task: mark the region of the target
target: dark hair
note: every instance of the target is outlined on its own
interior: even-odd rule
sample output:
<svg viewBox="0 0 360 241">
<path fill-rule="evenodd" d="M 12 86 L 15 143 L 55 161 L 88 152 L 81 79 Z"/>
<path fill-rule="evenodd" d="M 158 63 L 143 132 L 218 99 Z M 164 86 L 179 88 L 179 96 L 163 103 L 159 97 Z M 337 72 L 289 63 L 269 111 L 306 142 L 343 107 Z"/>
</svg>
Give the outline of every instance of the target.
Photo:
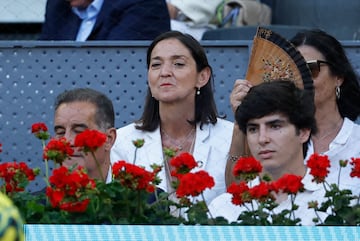
<svg viewBox="0 0 360 241">
<path fill-rule="evenodd" d="M 313 95 L 313 91 L 309 90 L 304 90 L 297 88 L 295 84 L 290 80 L 281 79 L 270 82 L 265 82 L 256 86 L 252 87 L 237 109 L 235 114 L 235 118 L 241 130 L 246 134 L 246 129 L 248 121 L 255 118 L 260 118 L 270 114 L 279 113 L 283 114 L 288 118 L 290 123 L 294 124 L 297 130 L 308 128 L 310 129 L 313 135 L 316 131 L 315 108 Z M 303 146 L 304 158 L 307 150 L 308 140 Z"/>
<path fill-rule="evenodd" d="M 329 67 L 332 74 L 336 76 L 343 77 L 344 81 L 340 87 L 340 98 L 336 100 L 339 110 L 342 117 L 346 117 L 352 120 L 356 119 L 360 113 L 360 95 L 359 78 L 348 59 L 344 49 L 339 41 L 332 36 L 321 30 L 313 29 L 315 30 L 307 30 L 297 33 L 290 41 L 297 47 L 303 45 L 312 46 L 324 55 L 326 61 L 330 63 Z"/>
<path fill-rule="evenodd" d="M 56 111 L 60 105 L 64 103 L 81 102 L 87 102 L 93 104 L 96 108 L 95 121 L 98 127 L 103 130 L 114 127 L 114 122 L 115 118 L 113 105 L 111 100 L 104 94 L 95 90 L 88 88 L 78 88 L 66 91 L 65 91 L 56 97 L 54 107 Z"/>
<path fill-rule="evenodd" d="M 206 54 L 199 42 L 190 35 L 175 31 L 170 31 L 160 35 L 152 42 L 147 51 L 147 67 L 149 70 L 151 58 L 151 54 L 154 48 L 160 41 L 168 39 L 176 39 L 182 43 L 190 52 L 196 63 L 197 71 L 200 72 L 205 68 L 209 68 L 211 72 L 210 78 L 206 85 L 202 87 L 199 95 L 195 95 L 195 119 L 188 122 L 194 125 L 200 122 L 200 127 L 206 123 L 210 123 L 215 124 L 217 121 L 218 114 L 214 98 L 213 89 L 213 78 L 212 69 L 208 62 Z M 144 110 L 140 119 L 136 122 L 137 124 L 136 128 L 142 130 L 149 131 L 153 131 L 160 125 L 159 106 L 159 101 L 152 97 L 150 88 L 148 87 Z"/>
</svg>

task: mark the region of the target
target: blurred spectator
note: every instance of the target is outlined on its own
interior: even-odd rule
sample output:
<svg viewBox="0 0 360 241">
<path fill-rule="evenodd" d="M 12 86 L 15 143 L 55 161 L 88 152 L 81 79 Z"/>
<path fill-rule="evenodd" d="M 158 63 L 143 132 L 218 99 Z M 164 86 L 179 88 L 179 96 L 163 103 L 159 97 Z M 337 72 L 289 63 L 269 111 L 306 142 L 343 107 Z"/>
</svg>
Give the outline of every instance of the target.
<svg viewBox="0 0 360 241">
<path fill-rule="evenodd" d="M 25 239 L 23 229 L 23 222 L 18 209 L 8 197 L 4 194 L 0 192 L 0 241 L 24 241 Z"/>
<path fill-rule="evenodd" d="M 74 40 L 78 41 L 93 40 L 153 40 L 157 35 L 170 30 L 170 20 L 165 0 L 70 0 L 48 0 L 46 6 L 45 21 L 42 28 L 42 32 L 39 39 L 42 40 Z"/>
<path fill-rule="evenodd" d="M 167 0 L 167 3 L 171 20 L 171 29 L 190 34 L 191 35 L 198 40 L 200 40 L 204 32 L 209 29 L 216 28 L 217 25 L 211 24 L 211 20 L 215 19 L 216 9 L 223 0 L 204 0 L 200 1 L 188 0 Z"/>
<path fill-rule="evenodd" d="M 272 0 L 256 1 L 246 1 L 214 0 L 204 0 L 200 1 L 186 0 L 167 0 L 167 4 L 171 20 L 171 29 L 190 34 L 191 35 L 198 40 L 201 40 L 204 32 L 210 29 L 221 28 L 225 26 L 229 19 L 233 19 L 233 24 L 228 26 L 234 27 L 237 26 L 247 25 L 270 24 L 271 20 L 271 12 Z M 226 8 L 229 12 L 225 13 Z"/>
</svg>

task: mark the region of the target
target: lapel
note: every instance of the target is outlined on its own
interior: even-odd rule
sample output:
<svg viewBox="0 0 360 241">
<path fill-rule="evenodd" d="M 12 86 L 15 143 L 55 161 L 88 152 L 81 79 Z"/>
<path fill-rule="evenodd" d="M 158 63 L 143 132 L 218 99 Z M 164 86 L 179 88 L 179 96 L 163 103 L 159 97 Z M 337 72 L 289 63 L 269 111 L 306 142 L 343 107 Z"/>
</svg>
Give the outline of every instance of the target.
<svg viewBox="0 0 360 241">
<path fill-rule="evenodd" d="M 199 123 L 198 125 L 197 123 L 196 132 L 196 137 L 193 155 L 195 159 L 198 163 L 198 167 L 193 171 L 197 171 L 201 169 L 206 169 L 207 163 L 208 161 L 211 148 L 211 143 L 209 142 L 210 134 L 210 130 L 211 124 L 209 124 L 203 125 L 203 129 L 201 131 Z"/>
<path fill-rule="evenodd" d="M 97 17 L 96 20 L 95 24 L 91 33 L 88 38 L 88 40 L 92 40 L 97 38 L 96 37 L 102 26 L 105 18 L 109 15 L 113 7 L 112 4 L 113 4 L 112 1 L 104 0 L 103 4 Z"/>
<path fill-rule="evenodd" d="M 74 13 L 73 13 L 71 8 L 70 5 L 69 6 L 65 6 L 68 8 L 66 13 L 65 19 L 62 19 L 62 22 L 59 28 L 55 30 L 60 38 L 63 39 L 75 40 L 77 35 L 77 33 L 80 27 L 81 23 L 82 20 Z"/>
<path fill-rule="evenodd" d="M 150 168 L 150 165 L 154 164 L 162 165 L 163 167 L 158 176 L 162 181 L 161 182 L 158 186 L 163 190 L 168 191 L 167 189 L 166 180 L 166 176 L 165 169 L 163 164 L 164 162 L 162 146 L 161 138 L 160 133 L 160 127 L 159 127 L 153 132 L 147 132 L 145 138 L 148 142 L 146 145 L 146 141 L 141 152 L 141 153 L 138 158 L 142 158 L 143 159 L 141 160 L 146 162 L 148 167 Z"/>
<path fill-rule="evenodd" d="M 140 138 L 145 140 L 144 145 L 140 148 L 137 150 L 135 164 L 149 166 L 154 163 L 158 164 L 162 164 L 163 161 L 162 148 L 160 133 L 160 129 L 158 127 L 155 131 L 151 132 L 147 132 L 135 130 L 136 131 L 132 134 L 134 139 L 138 139 Z M 134 158 L 134 153 L 130 153 L 130 157 Z M 128 145 L 133 145 L 133 144 L 129 142 Z"/>
</svg>

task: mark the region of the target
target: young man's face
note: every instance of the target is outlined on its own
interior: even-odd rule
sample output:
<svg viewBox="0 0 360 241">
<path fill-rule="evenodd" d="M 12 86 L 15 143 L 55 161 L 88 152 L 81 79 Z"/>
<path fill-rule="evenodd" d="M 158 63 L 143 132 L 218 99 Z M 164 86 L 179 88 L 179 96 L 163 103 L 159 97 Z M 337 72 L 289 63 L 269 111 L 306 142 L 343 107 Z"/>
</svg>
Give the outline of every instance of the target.
<svg viewBox="0 0 360 241">
<path fill-rule="evenodd" d="M 303 143 L 307 141 L 311 131 L 307 129 L 298 130 L 297 132 L 295 125 L 291 124 L 286 116 L 282 114 L 275 113 L 267 115 L 261 118 L 254 119 L 250 119 L 247 124 L 246 133 L 248 144 L 252 155 L 261 162 L 266 172 L 272 174 L 275 179 L 277 174 L 281 175 L 284 173 L 296 173 L 296 168 L 300 165 L 304 165 L 303 150 Z"/>
<path fill-rule="evenodd" d="M 57 138 L 64 137 L 70 142 L 74 152 L 73 156 L 65 161 L 63 165 L 69 168 L 75 165 L 82 166 L 86 168 L 90 177 L 100 179 L 101 176 L 98 170 L 95 160 L 91 154 L 92 153 L 85 154 L 73 146 L 76 135 L 87 129 L 92 129 L 101 131 L 97 125 L 95 119 L 96 107 L 92 103 L 86 102 L 72 102 L 70 103 L 66 103 L 60 104 L 55 113 L 54 126 L 55 135 Z M 103 176 L 106 175 L 109 167 L 109 162 L 110 156 L 109 152 L 111 147 L 108 143 L 109 138 L 105 144 L 96 150 L 95 155 L 102 168 Z"/>
</svg>

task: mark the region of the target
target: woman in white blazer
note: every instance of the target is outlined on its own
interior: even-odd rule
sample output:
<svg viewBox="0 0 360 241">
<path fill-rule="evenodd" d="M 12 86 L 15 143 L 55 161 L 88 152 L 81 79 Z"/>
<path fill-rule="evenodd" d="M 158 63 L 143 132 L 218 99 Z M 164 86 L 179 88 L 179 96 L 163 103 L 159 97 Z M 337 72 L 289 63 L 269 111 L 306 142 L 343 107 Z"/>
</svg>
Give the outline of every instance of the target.
<svg viewBox="0 0 360 241">
<path fill-rule="evenodd" d="M 111 152 L 111 158 L 112 162 L 123 160 L 143 166 L 150 171 L 150 165 L 156 163 L 166 167 L 165 159 L 163 152 L 164 148 L 178 149 L 177 154 L 184 152 L 192 153 L 199 166 L 194 171 L 202 169 L 208 172 L 215 179 L 215 186 L 211 189 L 206 190 L 204 194 L 207 204 L 216 196 L 226 191 L 225 178 L 225 167 L 233 130 L 233 123 L 218 117 L 213 92 L 213 82 L 212 69 L 208 62 L 204 49 L 192 36 L 175 31 L 170 31 L 159 36 L 152 42 L 147 52 L 148 80 L 148 91 L 142 115 L 139 120 L 117 130 L 117 138 Z M 163 168 L 159 175 L 162 180 L 158 187 L 167 192 L 171 192 L 169 173 L 167 168 Z M 145 140 L 144 146 L 137 150 L 135 159 L 135 148 L 132 141 L 141 138 Z"/>
</svg>

